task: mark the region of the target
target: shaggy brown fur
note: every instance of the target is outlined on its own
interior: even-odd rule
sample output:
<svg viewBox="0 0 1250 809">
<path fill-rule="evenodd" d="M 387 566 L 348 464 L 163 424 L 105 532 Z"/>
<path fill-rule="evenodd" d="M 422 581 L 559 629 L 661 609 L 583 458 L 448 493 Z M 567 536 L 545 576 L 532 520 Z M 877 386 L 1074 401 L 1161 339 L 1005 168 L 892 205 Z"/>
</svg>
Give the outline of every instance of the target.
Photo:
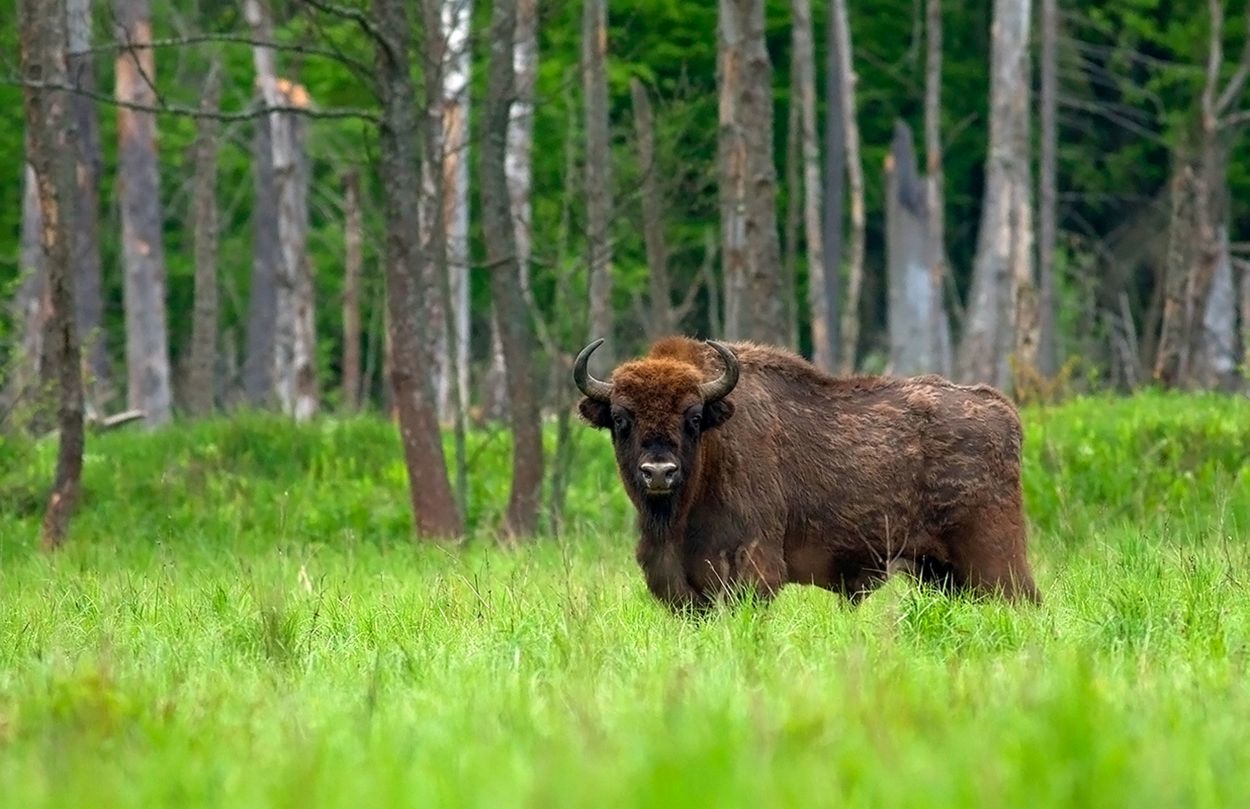
<svg viewBox="0 0 1250 809">
<path fill-rule="evenodd" d="M 748 343 L 728 344 L 739 360 L 741 380 L 727 398 L 704 407 L 696 386 L 723 374 L 724 362 L 708 345 L 686 338 L 668 338 L 655 343 L 647 357 L 620 365 L 613 374 L 610 404 L 584 397 L 578 409 L 590 425 L 611 430 L 621 479 L 638 512 L 641 535 L 636 554 L 652 594 L 674 608 L 703 607 L 721 597 L 751 590 L 768 599 L 789 582 L 819 585 L 858 601 L 898 569 L 943 588 L 999 593 L 1010 599 L 1040 600 L 1026 556 L 1026 531 L 1020 484 L 1021 425 L 1013 403 L 989 386 L 960 386 L 940 378 L 830 377 L 789 351 Z M 649 492 L 638 466 L 647 459 L 670 459 L 679 465 L 674 490 L 659 495 Z"/>
</svg>

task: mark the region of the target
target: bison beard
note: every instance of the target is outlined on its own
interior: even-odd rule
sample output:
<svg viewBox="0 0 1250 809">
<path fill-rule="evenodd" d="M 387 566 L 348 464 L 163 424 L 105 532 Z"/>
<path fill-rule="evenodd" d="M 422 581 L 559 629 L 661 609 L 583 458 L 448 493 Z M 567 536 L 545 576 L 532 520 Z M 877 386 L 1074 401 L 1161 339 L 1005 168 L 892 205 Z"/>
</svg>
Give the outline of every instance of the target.
<svg viewBox="0 0 1250 809">
<path fill-rule="evenodd" d="M 640 539 L 636 554 L 651 593 L 675 610 L 702 609 L 720 600 L 751 593 L 767 601 L 787 583 L 814 584 L 840 593 L 856 603 L 898 570 L 946 590 L 998 594 L 1013 600 L 1040 601 L 1027 558 L 1020 478 L 1021 425 L 1014 405 L 990 386 L 959 386 L 939 377 L 830 377 L 787 350 L 747 343 L 721 344 L 674 337 L 656 342 L 646 357 L 620 365 L 607 383 L 588 374 L 587 361 L 601 340 L 584 349 L 574 364 L 574 380 L 584 395 L 578 410 L 590 426 L 610 430 L 621 480 L 639 515 Z"/>
</svg>

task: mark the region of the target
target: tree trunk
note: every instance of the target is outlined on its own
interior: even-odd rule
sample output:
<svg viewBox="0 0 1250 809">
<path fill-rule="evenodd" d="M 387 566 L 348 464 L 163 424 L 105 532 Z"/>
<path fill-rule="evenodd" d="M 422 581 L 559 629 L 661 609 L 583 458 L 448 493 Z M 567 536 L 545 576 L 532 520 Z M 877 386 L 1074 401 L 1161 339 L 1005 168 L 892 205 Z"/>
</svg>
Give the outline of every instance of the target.
<svg viewBox="0 0 1250 809">
<path fill-rule="evenodd" d="M 1010 363 L 1013 353 L 1019 353 L 1018 339 L 1031 331 L 1027 324 L 1018 323 L 1020 303 L 1030 294 L 1033 258 L 1029 149 L 1029 52 L 1030 0 L 995 0 L 991 48 L 990 136 L 986 170 L 986 186 L 969 303 L 959 354 L 957 374 L 964 381 L 989 383 L 1006 389 L 1011 380 Z M 1028 358 L 1017 357 L 1025 365 Z"/>
<path fill-rule="evenodd" d="M 172 414 L 170 367 L 167 342 L 166 289 L 155 116 L 149 113 L 118 106 L 119 155 L 118 160 L 118 195 L 121 209 L 125 294 L 129 407 L 146 413 L 144 424 L 152 428 L 169 422 Z M 132 49 L 124 47 L 131 44 L 145 44 L 151 42 L 151 18 L 149 0 L 119 0 L 115 5 L 117 40 L 123 46 L 116 59 L 115 90 L 118 101 L 150 106 L 156 104 L 154 50 L 148 47 Z"/>
<path fill-rule="evenodd" d="M 813 362 L 822 369 L 832 371 L 836 368 L 830 331 L 836 328 L 836 300 L 830 297 L 831 291 L 825 276 L 827 264 L 824 250 L 822 214 L 820 144 L 818 140 L 814 45 L 810 0 L 792 0 L 794 23 L 794 60 L 800 110 L 804 197 L 803 204 L 808 273 L 808 299 L 812 332 Z"/>
<path fill-rule="evenodd" d="M 363 232 L 361 220 L 360 184 L 358 171 L 351 169 L 343 176 L 345 214 L 344 237 L 345 254 L 344 259 L 345 274 L 343 300 L 343 332 L 342 393 L 344 411 L 354 413 L 360 409 L 361 387 L 361 338 L 360 289 L 363 264 Z"/>
<path fill-rule="evenodd" d="M 252 167 L 254 194 L 252 213 L 252 261 L 243 380 L 246 399 L 254 407 L 267 407 L 273 405 L 274 391 L 275 333 L 274 326 L 277 315 L 277 280 L 282 259 L 278 235 L 278 205 L 277 182 L 274 174 L 271 123 L 272 116 L 265 115 L 254 119 Z"/>
<path fill-rule="evenodd" d="M 935 347 L 933 371 L 943 375 L 950 375 L 953 365 L 953 350 L 950 324 L 945 305 L 943 293 L 947 272 L 944 217 L 944 179 L 941 137 L 941 95 L 943 58 L 941 0 L 927 0 L 926 17 L 926 36 L 927 40 L 924 126 L 925 130 L 927 172 L 926 183 L 927 188 L 926 199 L 928 241 L 927 260 L 930 270 L 932 288 L 936 291 L 928 321 L 935 330 L 929 337 Z"/>
<path fill-rule="evenodd" d="M 726 289 L 726 336 L 782 345 L 789 344 L 784 304 L 781 298 L 781 260 L 776 217 L 776 171 L 773 161 L 773 115 L 772 69 L 764 41 L 764 0 L 719 0 L 718 29 L 718 63 L 720 195 Z"/>
<path fill-rule="evenodd" d="M 842 112 L 845 107 L 843 100 L 845 85 L 842 75 L 842 59 L 839 49 L 837 0 L 830 0 L 827 10 L 826 103 L 826 115 L 824 135 L 824 152 L 822 242 L 824 257 L 823 273 L 826 320 L 825 328 L 827 345 L 823 349 L 814 347 L 814 354 L 821 350 L 828 363 L 826 369 L 832 371 L 839 366 L 840 335 L 838 321 L 842 270 L 844 187 L 846 170 L 846 122 Z"/>
<path fill-rule="evenodd" d="M 889 295 L 888 319 L 890 343 L 890 365 L 893 373 L 907 376 L 939 371 L 943 344 L 932 337 L 943 332 L 942 324 L 933 322 L 934 317 L 944 317 L 941 301 L 941 288 L 936 286 L 929 262 L 930 243 L 925 180 L 918 174 L 911 130 L 902 120 L 895 122 L 895 133 L 890 155 L 886 158 L 886 177 L 887 197 L 886 228 Z"/>
<path fill-rule="evenodd" d="M 77 330 L 83 346 L 89 378 L 90 399 L 100 408 L 111 395 L 112 374 L 103 327 L 103 299 L 99 233 L 99 179 L 102 160 L 98 114 L 95 100 L 83 93 L 70 96 L 70 109 L 77 131 L 76 176 L 79 202 L 76 208 L 77 223 L 73 235 L 73 264 L 76 269 L 75 281 Z M 97 91 L 91 48 L 92 28 L 89 0 L 67 0 L 68 49 L 67 60 L 68 78 L 74 86 L 89 92 Z"/>
<path fill-rule="evenodd" d="M 491 276 L 491 288 L 504 353 L 514 447 L 512 487 L 506 516 L 505 531 L 511 537 L 527 537 L 535 533 L 543 479 L 543 454 L 540 415 L 533 364 L 534 336 L 529 311 L 523 300 L 506 169 L 507 139 L 511 104 L 515 92 L 514 49 L 517 14 L 516 0 L 496 0 L 492 8 L 486 103 L 483 118 L 483 138 L 480 188 L 484 233 Z"/>
<path fill-rule="evenodd" d="M 1216 228 L 1214 273 L 1201 318 L 1202 339 L 1198 356 L 1199 366 L 1198 383 L 1206 389 L 1235 390 L 1237 378 L 1237 304 L 1227 226 L 1221 225 Z"/>
<path fill-rule="evenodd" d="M 841 322 L 840 348 L 842 353 L 841 368 L 845 374 L 855 370 L 860 328 L 859 315 L 865 245 L 865 221 L 863 175 L 855 99 L 856 76 L 853 69 L 852 44 L 846 0 L 833 0 L 831 8 L 834 45 L 839 61 L 838 78 L 842 81 L 839 96 L 841 106 L 839 111 L 844 134 L 846 171 L 849 180 L 851 229 L 848 260 L 847 294 Z"/>
<path fill-rule="evenodd" d="M 461 535 L 463 528 L 448 478 L 429 377 L 432 361 L 429 351 L 429 337 L 420 315 L 420 303 L 433 293 L 417 241 L 419 237 L 418 200 L 421 192 L 419 171 L 417 106 L 411 72 L 406 4 L 403 0 L 373 0 L 374 17 L 382 36 L 376 43 L 377 73 L 383 108 L 380 142 L 386 225 L 386 269 L 389 317 L 390 363 L 393 397 L 398 414 L 417 534 L 447 537 Z"/>
<path fill-rule="evenodd" d="M 57 379 L 59 440 L 55 477 L 43 524 L 43 545 L 51 550 L 64 543 L 73 509 L 79 495 L 84 445 L 84 410 L 80 352 L 75 320 L 75 278 L 72 264 L 76 198 L 75 161 L 78 151 L 76 130 L 68 92 L 26 86 L 24 104 L 31 159 L 36 177 L 41 215 L 41 242 L 51 300 L 50 357 Z M 21 69 L 23 80 L 33 83 L 67 84 L 65 0 L 20 0 L 18 7 L 21 35 Z"/>
<path fill-rule="evenodd" d="M 1040 113 L 1039 244 L 1038 248 L 1039 294 L 1039 326 L 1038 369 L 1044 376 L 1051 377 L 1059 371 L 1059 352 L 1057 328 L 1057 302 L 1055 284 L 1055 257 L 1057 222 L 1057 35 L 1058 17 L 1057 0 L 1041 0 L 1041 98 Z"/>
<path fill-rule="evenodd" d="M 218 213 L 216 195 L 218 122 L 210 117 L 197 120 L 197 140 L 195 146 L 194 192 L 194 235 L 195 285 L 187 399 L 188 408 L 192 415 L 202 416 L 210 414 L 214 409 L 215 373 L 217 362 L 218 301 L 217 270 Z M 215 60 L 210 69 L 200 106 L 201 110 L 212 113 L 217 111 L 221 86 L 220 65 Z"/>
<path fill-rule="evenodd" d="M 649 316 L 647 330 L 649 339 L 655 340 L 672 333 L 675 328 L 668 270 L 668 251 L 664 229 L 664 198 L 661 190 L 656 148 L 653 111 L 646 90 L 641 81 L 635 77 L 631 81 L 631 94 L 639 160 L 642 171 L 642 194 L 641 201 L 643 230 L 649 275 Z"/>
<path fill-rule="evenodd" d="M 582 56 L 586 123 L 586 164 L 587 242 L 588 252 L 591 337 L 606 339 L 601 351 L 610 363 L 617 355 L 613 337 L 612 280 L 612 249 L 610 228 L 612 212 L 611 162 L 606 67 L 607 35 L 607 0 L 583 0 Z"/>
<path fill-rule="evenodd" d="M 300 116 L 287 112 L 270 112 L 267 118 L 277 217 L 277 251 L 274 316 L 272 322 L 274 350 L 271 369 L 274 392 L 283 411 L 300 421 L 315 415 L 318 404 L 315 364 L 315 332 L 313 288 L 307 250 L 309 169 L 304 148 L 306 123 Z M 307 92 L 300 86 L 278 78 L 276 55 L 274 48 L 256 45 L 252 49 L 257 81 L 264 101 L 269 107 L 306 106 L 309 102 Z M 272 17 L 265 0 L 245 0 L 244 13 L 253 35 L 258 41 L 267 42 L 273 39 Z"/>
</svg>

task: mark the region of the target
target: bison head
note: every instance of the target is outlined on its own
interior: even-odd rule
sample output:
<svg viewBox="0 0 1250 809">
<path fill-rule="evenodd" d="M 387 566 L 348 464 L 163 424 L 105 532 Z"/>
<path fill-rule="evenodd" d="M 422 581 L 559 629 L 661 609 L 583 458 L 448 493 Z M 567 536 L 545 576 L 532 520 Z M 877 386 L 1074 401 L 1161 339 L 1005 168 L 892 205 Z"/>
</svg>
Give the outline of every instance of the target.
<svg viewBox="0 0 1250 809">
<path fill-rule="evenodd" d="M 604 342 L 600 339 L 585 347 L 575 360 L 573 371 L 574 381 L 585 397 L 579 404 L 580 415 L 593 427 L 610 430 L 621 477 L 636 504 L 659 510 L 675 500 L 684 485 L 698 476 L 700 436 L 726 422 L 733 414 L 733 404 L 724 398 L 734 389 L 739 377 L 739 363 L 731 350 L 718 342 L 707 341 L 724 362 L 724 373 L 714 381 L 702 382 L 700 369 L 694 363 L 670 356 L 652 356 L 620 365 L 614 372 L 610 383 L 591 377 L 587 367 L 590 355 Z"/>
</svg>

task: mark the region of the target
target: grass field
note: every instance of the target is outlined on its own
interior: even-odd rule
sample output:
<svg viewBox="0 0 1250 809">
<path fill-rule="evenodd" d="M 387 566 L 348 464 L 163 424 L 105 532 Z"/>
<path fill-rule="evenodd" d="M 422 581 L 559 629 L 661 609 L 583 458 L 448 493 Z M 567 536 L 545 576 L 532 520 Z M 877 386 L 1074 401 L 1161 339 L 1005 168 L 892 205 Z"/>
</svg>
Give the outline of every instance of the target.
<svg viewBox="0 0 1250 809">
<path fill-rule="evenodd" d="M 1147 395 L 1130 400 L 1085 400 L 1027 413 L 1026 483 L 1035 565 L 1047 602 L 1038 609 L 943 598 L 898 578 L 855 610 L 825 591 L 791 587 L 767 610 L 749 606 L 696 623 L 676 619 L 652 602 L 632 561 L 632 520 L 602 435 L 581 431 L 568 531 L 512 553 L 494 548 L 482 532 L 460 550 L 413 543 L 396 438 L 388 424 L 366 420 L 299 427 L 259 416 L 90 442 L 83 501 L 68 550 L 50 559 L 36 550 L 37 524 L 52 448 L 0 442 L 0 804 L 7 806 L 777 806 L 1250 806 L 1250 401 Z M 473 436 L 473 522 L 488 526 L 506 496 L 506 437 Z"/>
</svg>

